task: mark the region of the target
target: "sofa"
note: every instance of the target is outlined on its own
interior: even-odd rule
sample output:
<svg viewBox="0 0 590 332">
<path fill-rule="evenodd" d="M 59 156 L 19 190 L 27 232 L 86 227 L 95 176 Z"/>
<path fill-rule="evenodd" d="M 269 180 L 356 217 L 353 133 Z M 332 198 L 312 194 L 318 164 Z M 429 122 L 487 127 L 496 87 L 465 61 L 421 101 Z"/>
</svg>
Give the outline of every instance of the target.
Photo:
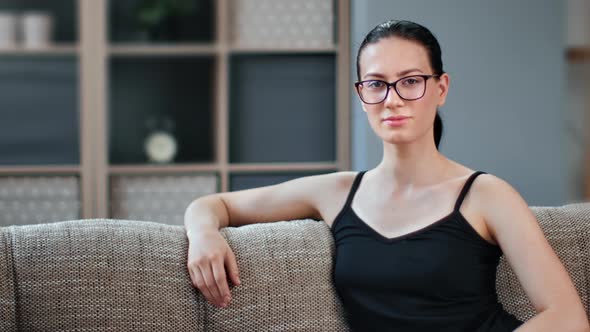
<svg viewBox="0 0 590 332">
<path fill-rule="evenodd" d="M 325 223 L 312 220 L 285 221 L 223 229 L 222 233 L 235 252 L 241 273 L 241 286 L 231 286 L 233 298 L 229 308 L 219 308 L 209 304 L 199 292 L 192 287 L 186 267 L 188 242 L 182 227 L 144 221 L 93 219 L 0 228 L 0 331 L 192 331 L 348 331 L 343 310 L 332 283 L 331 274 L 334 245 L 329 228 Z M 571 275 L 587 311 L 589 307 L 590 271 L 590 203 L 579 203 L 553 207 L 532 207 L 548 239 Z M 497 274 L 497 291 L 500 300 L 508 311 L 525 320 L 536 313 L 506 261 L 502 257 Z"/>
</svg>

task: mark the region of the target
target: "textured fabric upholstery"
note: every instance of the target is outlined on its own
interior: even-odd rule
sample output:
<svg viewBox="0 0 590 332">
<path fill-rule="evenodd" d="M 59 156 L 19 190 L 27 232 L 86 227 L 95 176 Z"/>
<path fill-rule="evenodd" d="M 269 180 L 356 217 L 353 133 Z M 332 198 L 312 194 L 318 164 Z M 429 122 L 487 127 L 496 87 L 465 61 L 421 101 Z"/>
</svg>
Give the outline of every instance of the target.
<svg viewBox="0 0 590 332">
<path fill-rule="evenodd" d="M 15 297 L 3 289 L 1 296 L 13 301 L 18 299 L 18 331 L 277 331 L 312 331 L 320 327 L 326 331 L 347 331 L 340 312 L 341 308 L 332 287 L 331 276 L 331 258 L 333 247 L 329 231 L 325 224 L 313 221 L 293 221 L 224 229 L 223 233 L 235 251 L 241 271 L 242 286 L 233 288 L 233 304 L 224 310 L 208 304 L 199 292 L 192 288 L 186 266 L 187 243 L 182 227 L 148 222 L 104 219 L 100 220 L 82 220 L 26 226 L 12 226 L 4 230 L 11 233 L 13 249 L 4 251 L 14 256 L 14 272 L 17 289 Z M 9 270 L 11 265 L 2 263 L 2 269 Z"/>
<path fill-rule="evenodd" d="M 232 290 L 233 304 L 226 309 L 212 310 L 209 322 L 211 331 L 316 331 L 348 331 L 347 325 L 344 320 L 340 302 L 336 295 L 332 280 L 332 259 L 335 248 L 329 229 L 325 223 L 308 220 L 250 225 L 238 228 L 226 228 L 224 232 L 230 246 L 234 249 L 240 271 L 241 286 L 236 287 Z"/>
<path fill-rule="evenodd" d="M 181 331 L 191 327 L 191 331 L 205 331 L 199 323 L 204 320 L 204 302 L 195 300 L 198 296 L 187 282 L 188 276 L 185 266 L 186 254 L 186 244 L 182 228 L 153 223 L 104 220 L 84 220 L 46 224 L 11 227 L 15 278 L 17 288 L 19 331 Z"/>
<path fill-rule="evenodd" d="M 237 228 L 226 228 L 222 232 L 235 252 L 240 269 L 242 286 L 232 287 L 233 303 L 226 309 L 217 308 L 207 303 L 199 292 L 192 288 L 186 266 L 187 241 L 182 227 L 141 221 L 96 219 L 0 228 L 0 331 L 291 331 L 347 331 L 342 309 L 332 284 L 331 270 L 334 245 L 329 229 L 323 222 L 304 220 L 250 225 Z M 560 207 L 537 207 L 533 208 L 546 235 L 572 277 L 587 311 L 589 307 L 588 283 L 590 274 L 589 248 L 590 230 L 590 204 L 573 204 Z M 529 319 L 535 312 L 513 273 L 503 257 L 498 272 L 497 286 L 499 297 L 507 310 L 522 319 Z"/>
<path fill-rule="evenodd" d="M 548 241 L 566 268 L 572 279 L 588 315 L 590 315 L 589 291 L 590 287 L 590 203 L 580 203 L 554 207 L 531 207 Z M 530 319 L 536 312 L 521 286 L 515 274 L 509 266 L 503 255 L 498 268 L 496 286 L 499 299 L 507 310 L 522 320 Z"/>
<path fill-rule="evenodd" d="M 11 332 L 16 331 L 16 309 L 15 286 L 13 275 L 13 270 L 11 244 L 10 234 L 6 228 L 0 228 L 0 331 Z"/>
</svg>

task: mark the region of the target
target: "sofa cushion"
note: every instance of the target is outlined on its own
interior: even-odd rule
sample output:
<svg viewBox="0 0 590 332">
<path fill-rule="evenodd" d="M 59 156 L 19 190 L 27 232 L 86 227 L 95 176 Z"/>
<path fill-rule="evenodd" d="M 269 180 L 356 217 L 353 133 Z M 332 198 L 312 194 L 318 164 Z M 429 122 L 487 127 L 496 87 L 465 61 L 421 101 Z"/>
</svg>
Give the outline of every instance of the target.
<svg viewBox="0 0 590 332">
<path fill-rule="evenodd" d="M 0 227 L 0 308 L 0 331 L 12 332 L 17 330 L 16 323 L 16 310 L 15 287 L 13 276 L 13 269 L 11 243 L 9 229 Z"/>
<path fill-rule="evenodd" d="M 147 222 L 114 220 L 79 220 L 47 224 L 11 227 L 13 243 L 15 278 L 18 285 L 17 292 L 19 329 L 25 331 L 168 331 L 204 331 L 205 309 L 203 301 L 195 300 L 201 297 L 190 284 L 186 264 L 187 242 L 182 227 Z"/>
<path fill-rule="evenodd" d="M 253 224 L 236 228 L 225 228 L 222 232 L 236 255 L 240 272 L 241 285 L 232 288 L 232 302 L 228 308 L 222 309 L 211 306 L 209 313 L 209 329 L 213 331 L 348 331 L 341 305 L 332 282 L 332 264 L 335 247 L 329 229 L 325 223 L 311 220 L 298 220 L 261 224 Z"/>
<path fill-rule="evenodd" d="M 579 203 L 555 207 L 531 207 L 536 216 L 543 231 L 550 244 L 569 273 L 572 279 L 588 315 L 590 316 L 589 306 L 590 247 L 590 203 Z M 534 308 L 504 256 L 502 256 L 498 269 L 496 286 L 499 298 L 506 310 L 522 320 L 531 319 L 536 313 Z"/>
</svg>

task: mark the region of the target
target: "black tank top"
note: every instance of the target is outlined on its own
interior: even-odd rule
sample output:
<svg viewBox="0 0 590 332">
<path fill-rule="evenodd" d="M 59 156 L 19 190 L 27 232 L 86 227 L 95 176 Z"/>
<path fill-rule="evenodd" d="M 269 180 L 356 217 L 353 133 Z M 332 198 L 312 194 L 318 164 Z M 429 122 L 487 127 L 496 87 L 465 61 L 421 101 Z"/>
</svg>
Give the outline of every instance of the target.
<svg viewBox="0 0 590 332">
<path fill-rule="evenodd" d="M 469 177 L 461 191 L 452 212 L 448 215 L 423 228 L 395 238 L 387 238 L 376 231 L 357 216 L 351 207 L 352 200 L 366 170 L 356 176 L 345 204 L 333 223 L 332 230 L 336 246 L 333 275 L 335 287 L 342 301 L 349 324 L 353 331 L 415 331 L 450 331 L 455 332 L 512 331 L 523 323 L 505 311 L 497 299 L 495 284 L 497 266 L 502 252 L 500 248 L 483 239 L 465 219 L 459 210 L 462 202 L 475 178 L 484 172 L 476 172 Z"/>
</svg>

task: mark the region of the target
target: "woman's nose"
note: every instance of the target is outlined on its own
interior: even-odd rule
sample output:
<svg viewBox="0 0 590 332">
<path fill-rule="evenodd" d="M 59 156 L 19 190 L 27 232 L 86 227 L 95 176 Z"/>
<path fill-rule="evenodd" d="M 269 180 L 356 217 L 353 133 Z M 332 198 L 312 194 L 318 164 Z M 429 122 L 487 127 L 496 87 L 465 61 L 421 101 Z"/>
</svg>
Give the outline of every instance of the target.
<svg viewBox="0 0 590 332">
<path fill-rule="evenodd" d="M 388 86 L 388 91 L 386 97 L 384 101 L 385 106 L 389 105 L 392 106 L 396 106 L 403 105 L 404 102 L 398 94 L 394 87 L 390 86 L 389 88 Z"/>
</svg>

